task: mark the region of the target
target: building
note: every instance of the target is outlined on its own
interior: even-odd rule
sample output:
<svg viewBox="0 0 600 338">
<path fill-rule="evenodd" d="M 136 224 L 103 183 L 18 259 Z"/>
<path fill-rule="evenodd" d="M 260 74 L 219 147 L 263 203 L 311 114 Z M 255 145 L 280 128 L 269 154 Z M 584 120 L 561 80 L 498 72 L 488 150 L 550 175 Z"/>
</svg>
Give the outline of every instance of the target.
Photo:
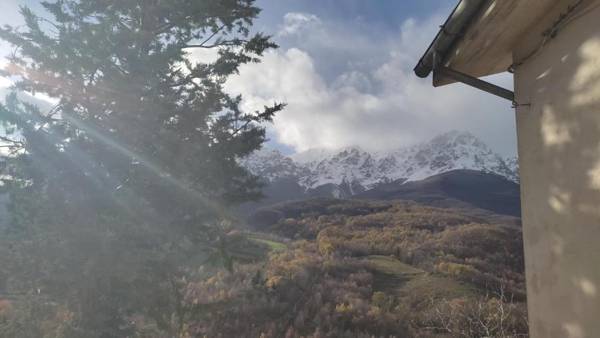
<svg viewBox="0 0 600 338">
<path fill-rule="evenodd" d="M 513 101 L 516 113 L 521 186 L 522 214 L 530 332 L 532 337 L 600 337 L 600 0 L 461 0 L 415 68 L 417 76 L 426 77 L 432 72 L 434 87 L 461 82 Z M 514 73 L 514 92 L 483 81 L 480 77 L 506 71 Z"/>
</svg>

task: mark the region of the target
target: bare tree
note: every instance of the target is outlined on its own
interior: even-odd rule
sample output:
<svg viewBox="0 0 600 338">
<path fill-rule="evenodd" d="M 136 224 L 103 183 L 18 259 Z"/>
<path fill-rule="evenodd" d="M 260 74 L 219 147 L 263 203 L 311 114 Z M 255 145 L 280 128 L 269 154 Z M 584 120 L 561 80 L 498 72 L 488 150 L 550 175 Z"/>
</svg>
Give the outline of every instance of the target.
<svg viewBox="0 0 600 338">
<path fill-rule="evenodd" d="M 431 310 L 426 317 L 425 322 L 426 329 L 438 333 L 447 333 L 454 337 L 528 337 L 528 325 L 524 303 L 515 302 L 512 296 L 508 297 L 505 292 L 505 287 L 501 286 L 497 292 L 488 292 L 483 296 L 476 298 L 437 299 L 431 298 Z"/>
</svg>

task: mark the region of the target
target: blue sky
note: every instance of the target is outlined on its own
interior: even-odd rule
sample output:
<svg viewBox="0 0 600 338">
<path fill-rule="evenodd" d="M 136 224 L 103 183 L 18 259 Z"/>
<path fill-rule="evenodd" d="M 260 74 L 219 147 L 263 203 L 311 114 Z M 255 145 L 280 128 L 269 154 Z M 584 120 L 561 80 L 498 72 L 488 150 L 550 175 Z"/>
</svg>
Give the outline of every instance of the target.
<svg viewBox="0 0 600 338">
<path fill-rule="evenodd" d="M 334 148 L 355 145 L 371 150 L 393 149 L 426 140 L 440 133 L 454 129 L 471 131 L 503 155 L 514 155 L 516 146 L 514 113 L 508 102 L 459 84 L 434 89 L 429 79 L 418 79 L 412 72 L 413 67 L 458 0 L 257 0 L 256 4 L 264 10 L 255 24 L 255 29 L 270 34 L 281 47 L 267 54 L 261 64 L 242 67 L 240 75 L 228 81 L 227 90 L 244 95 L 243 108 L 253 110 L 276 100 L 288 102 L 286 110 L 277 116 L 274 124 L 268 127 L 271 147 L 279 148 L 287 153 L 322 147 Z M 28 0 L 1 0 L 0 5 L 0 23 L 18 24 L 17 5 L 24 3 L 35 5 L 38 1 Z M 513 78 L 504 74 L 492 77 L 493 81 L 510 88 Z"/>
<path fill-rule="evenodd" d="M 378 45 L 382 47 L 388 42 L 392 41 L 404 22 L 411 18 L 426 19 L 433 13 L 448 13 L 455 4 L 455 0 L 436 0 L 408 1 L 386 0 L 382 1 L 340 0 L 258 0 L 256 4 L 264 10 L 256 24 L 258 30 L 276 34 L 285 23 L 285 17 L 291 13 L 313 15 L 320 23 L 340 37 L 345 35 L 359 39 L 368 39 L 372 41 L 374 48 Z M 346 70 L 349 63 L 370 62 L 379 62 L 386 54 L 384 50 L 377 48 L 370 51 L 361 50 L 354 48 L 352 39 L 336 42 L 332 44 L 325 40 L 318 40 L 322 36 L 313 36 L 288 34 L 283 36 L 275 36 L 276 40 L 283 49 L 296 48 L 308 51 L 313 57 L 320 73 L 328 79 Z"/>
<path fill-rule="evenodd" d="M 343 23 L 357 19 L 365 20 L 371 25 L 384 30 L 396 29 L 405 19 L 412 17 L 417 18 L 426 18 L 433 12 L 441 10 L 447 12 L 456 4 L 456 0 L 377 0 L 373 1 L 357 0 L 257 0 L 256 4 L 263 9 L 260 22 L 272 26 L 276 25 L 287 12 L 299 12 L 312 13 L 332 21 Z"/>
</svg>

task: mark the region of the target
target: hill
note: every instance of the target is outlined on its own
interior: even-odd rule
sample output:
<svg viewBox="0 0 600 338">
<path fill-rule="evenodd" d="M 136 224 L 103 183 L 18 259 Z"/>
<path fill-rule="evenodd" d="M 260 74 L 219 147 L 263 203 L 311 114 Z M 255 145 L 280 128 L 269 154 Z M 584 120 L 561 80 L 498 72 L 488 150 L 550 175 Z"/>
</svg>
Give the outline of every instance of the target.
<svg viewBox="0 0 600 338">
<path fill-rule="evenodd" d="M 520 194 L 519 185 L 499 175 L 471 170 L 454 170 L 429 177 L 423 180 L 410 182 L 394 182 L 381 185 L 373 189 L 357 194 L 353 198 L 380 200 L 410 200 L 433 206 L 469 209 L 470 208 L 479 208 L 499 214 L 520 217 Z"/>
<path fill-rule="evenodd" d="M 213 336 L 216 332 L 225 336 L 254 337 L 262 334 L 266 337 L 450 337 L 459 332 L 466 337 L 497 336 L 527 336 L 521 232 L 520 227 L 452 208 L 437 208 L 410 201 L 374 201 L 358 199 L 348 200 L 320 198 L 279 204 L 261 209 L 250 218 L 250 224 L 256 232 L 248 235 L 273 251 L 262 263 L 237 264 L 231 273 L 224 273 L 196 285 L 188 292 L 195 299 L 208 299 L 221 305 L 197 320 L 197 336 Z"/>
</svg>

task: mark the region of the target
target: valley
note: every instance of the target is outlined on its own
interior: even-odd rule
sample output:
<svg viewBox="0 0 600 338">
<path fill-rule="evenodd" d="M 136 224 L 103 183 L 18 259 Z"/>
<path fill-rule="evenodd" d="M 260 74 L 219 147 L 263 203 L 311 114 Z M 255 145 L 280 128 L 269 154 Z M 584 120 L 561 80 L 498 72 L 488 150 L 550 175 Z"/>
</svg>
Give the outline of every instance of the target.
<svg viewBox="0 0 600 338">
<path fill-rule="evenodd" d="M 200 334 L 211 336 L 215 332 L 241 333 L 243 328 L 254 327 L 246 336 L 253 337 L 264 333 L 268 337 L 418 337 L 482 336 L 489 332 L 496 336 L 523 336 L 527 331 L 521 228 L 517 223 L 504 222 L 493 213 L 468 213 L 466 209 L 432 207 L 410 201 L 381 201 L 354 199 L 319 198 L 292 202 L 284 202 L 257 210 L 247 221 L 251 231 L 245 236 L 264 249 L 263 258 L 251 263 L 237 263 L 231 273 L 223 273 L 190 290 L 201 300 L 211 294 L 223 294 L 221 301 L 232 305 L 212 313 L 199 322 Z M 278 313 L 278 321 L 271 320 Z"/>
<path fill-rule="evenodd" d="M 243 165 L 265 181 L 264 200 L 243 205 L 239 213 L 247 228 L 246 238 L 265 251 L 253 263 L 238 263 L 230 276 L 224 275 L 204 287 L 231 290 L 243 280 L 253 280 L 238 292 L 224 298 L 237 306 L 210 315 L 208 321 L 213 324 L 200 333 L 222 332 L 227 318 L 238 318 L 231 332 L 238 332 L 251 324 L 258 331 L 248 333 L 249 338 L 262 331 L 268 337 L 390 337 L 425 336 L 430 337 L 523 336 L 527 334 L 526 307 L 518 175 L 514 160 L 501 158 L 469 132 L 449 132 L 422 144 L 392 152 L 372 154 L 355 147 L 336 151 L 317 149 L 287 157 L 274 150 L 264 149 L 242 161 Z M 282 317 L 276 321 L 260 313 L 280 313 Z"/>
</svg>

